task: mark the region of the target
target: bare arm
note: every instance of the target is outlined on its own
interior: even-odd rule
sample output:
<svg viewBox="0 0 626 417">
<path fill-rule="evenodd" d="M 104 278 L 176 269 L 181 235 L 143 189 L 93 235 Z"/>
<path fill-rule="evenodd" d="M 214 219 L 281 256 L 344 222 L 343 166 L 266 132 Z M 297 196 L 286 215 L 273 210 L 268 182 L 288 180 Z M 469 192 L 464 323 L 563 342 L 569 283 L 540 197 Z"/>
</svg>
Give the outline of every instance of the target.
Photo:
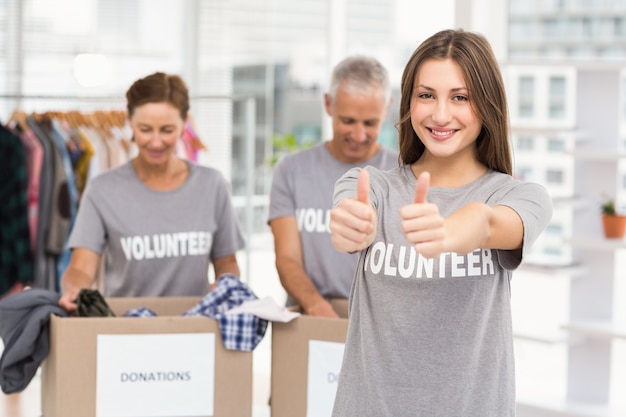
<svg viewBox="0 0 626 417">
<path fill-rule="evenodd" d="M 511 250 L 521 248 L 523 241 L 523 226 L 522 221 L 518 214 L 510 207 L 501 205 L 491 206 L 481 203 L 470 203 L 455 212 L 445 220 L 445 228 L 456 232 L 450 234 L 448 251 L 454 251 L 460 253 L 466 253 L 478 248 L 489 248 Z"/>
<path fill-rule="evenodd" d="M 523 241 L 523 223 L 518 214 L 510 207 L 501 205 L 489 206 L 483 203 L 475 202 L 467 204 L 444 219 L 439 213 L 437 206 L 426 201 L 429 179 L 422 174 L 417 186 L 415 202 L 401 208 L 402 227 L 408 241 L 414 245 L 416 251 L 427 257 L 435 257 L 444 252 L 468 253 L 478 248 L 488 248 L 510 250 L 521 248 Z"/>
<path fill-rule="evenodd" d="M 61 285 L 62 295 L 59 301 L 59 305 L 69 313 L 75 312 L 77 307 L 74 301 L 82 288 L 92 288 L 94 284 L 100 260 L 100 255 L 92 250 L 84 248 L 74 248 L 69 263 L 61 279 Z"/>
<path fill-rule="evenodd" d="M 231 254 L 226 256 L 214 259 L 212 261 L 216 279 L 223 274 L 231 274 L 237 277 L 240 277 L 240 272 L 235 254 Z"/>
<path fill-rule="evenodd" d="M 402 208 L 403 228 L 408 241 L 414 245 L 416 251 L 427 257 L 435 257 L 445 252 L 467 253 L 479 248 L 488 248 L 512 250 L 521 248 L 523 237 L 523 226 L 519 215 L 512 209 L 506 206 L 491 206 L 481 203 L 471 203 L 461 208 L 445 219 L 441 218 L 438 213 L 434 214 L 435 207 L 431 213 L 425 213 L 426 206 L 431 204 L 426 203 L 421 208 L 414 204 Z"/>
<path fill-rule="evenodd" d="M 291 297 L 295 299 L 308 315 L 330 317 L 338 317 L 335 311 L 319 292 L 304 269 L 302 249 L 296 218 L 292 216 L 273 219 L 270 223 L 271 229 L 274 236 L 276 266 L 282 286 Z"/>
</svg>

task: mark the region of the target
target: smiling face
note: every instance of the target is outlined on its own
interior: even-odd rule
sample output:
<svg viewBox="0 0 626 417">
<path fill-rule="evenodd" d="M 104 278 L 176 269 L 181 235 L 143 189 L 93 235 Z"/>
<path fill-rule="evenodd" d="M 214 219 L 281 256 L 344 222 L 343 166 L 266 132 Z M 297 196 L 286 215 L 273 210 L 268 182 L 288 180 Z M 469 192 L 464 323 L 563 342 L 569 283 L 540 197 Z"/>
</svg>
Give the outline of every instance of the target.
<svg viewBox="0 0 626 417">
<path fill-rule="evenodd" d="M 426 148 L 425 154 L 439 158 L 471 159 L 476 161 L 476 140 L 482 128 L 482 120 L 475 112 L 471 103 L 468 89 L 459 65 L 451 59 L 429 59 L 423 63 L 416 75 L 410 105 L 411 125 Z"/>
<path fill-rule="evenodd" d="M 155 166 L 167 163 L 171 157 L 175 155 L 177 141 L 182 135 L 184 127 L 184 121 L 181 116 L 180 110 L 173 105 L 167 102 L 149 102 L 136 107 L 130 120 L 135 140 L 139 150 L 138 157 L 146 164 Z"/>
<path fill-rule="evenodd" d="M 343 86 L 338 88 L 333 101 L 329 95 L 325 95 L 325 105 L 327 113 L 332 119 L 333 137 L 328 145 L 334 157 L 343 162 L 350 163 L 358 163 L 366 161 L 373 157 L 381 146 L 376 142 L 388 110 L 388 101 L 382 87 L 371 86 L 366 90 L 351 90 Z"/>
</svg>

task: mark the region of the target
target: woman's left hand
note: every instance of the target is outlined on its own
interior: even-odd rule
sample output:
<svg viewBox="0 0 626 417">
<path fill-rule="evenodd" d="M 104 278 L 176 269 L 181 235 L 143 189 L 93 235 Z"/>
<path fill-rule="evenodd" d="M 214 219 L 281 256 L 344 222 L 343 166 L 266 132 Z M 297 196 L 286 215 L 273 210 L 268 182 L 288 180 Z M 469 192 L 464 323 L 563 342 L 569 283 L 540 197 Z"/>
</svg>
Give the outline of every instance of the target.
<svg viewBox="0 0 626 417">
<path fill-rule="evenodd" d="M 445 251 L 446 232 L 444 218 L 440 215 L 438 207 L 434 204 L 427 202 L 426 198 L 430 182 L 430 173 L 424 172 L 418 177 L 414 202 L 401 208 L 400 215 L 402 220 L 401 226 L 408 242 L 412 244 L 417 252 L 428 258 L 435 258 Z"/>
</svg>

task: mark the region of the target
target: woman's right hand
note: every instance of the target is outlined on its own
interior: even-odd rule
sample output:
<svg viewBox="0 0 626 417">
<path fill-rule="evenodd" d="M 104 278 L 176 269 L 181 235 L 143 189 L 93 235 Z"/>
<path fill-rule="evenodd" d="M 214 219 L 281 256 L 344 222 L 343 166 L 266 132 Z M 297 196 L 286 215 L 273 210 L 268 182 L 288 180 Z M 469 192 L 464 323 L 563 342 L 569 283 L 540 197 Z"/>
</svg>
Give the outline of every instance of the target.
<svg viewBox="0 0 626 417">
<path fill-rule="evenodd" d="M 62 295 L 58 302 L 59 306 L 65 310 L 69 314 L 75 314 L 77 310 L 77 305 L 75 302 L 81 289 L 84 288 L 92 288 L 94 284 L 94 280 L 100 260 L 100 255 L 94 251 L 84 248 L 73 248 L 71 257 L 67 267 L 61 279 L 61 283 Z"/>
<path fill-rule="evenodd" d="M 77 305 L 75 301 L 78 295 L 78 291 L 74 290 L 74 291 L 70 290 L 63 293 L 58 302 L 59 306 L 63 309 L 69 314 L 71 315 L 75 314 L 77 309 Z"/>
<path fill-rule="evenodd" d="M 331 211 L 330 220 L 331 241 L 337 250 L 345 252 L 355 252 L 367 248 L 373 241 L 376 234 L 377 222 L 377 214 L 374 208 L 369 201 L 369 175 L 366 170 L 362 170 L 359 174 L 357 182 L 357 196 L 353 199 L 345 199 L 339 202 L 336 208 Z"/>
</svg>

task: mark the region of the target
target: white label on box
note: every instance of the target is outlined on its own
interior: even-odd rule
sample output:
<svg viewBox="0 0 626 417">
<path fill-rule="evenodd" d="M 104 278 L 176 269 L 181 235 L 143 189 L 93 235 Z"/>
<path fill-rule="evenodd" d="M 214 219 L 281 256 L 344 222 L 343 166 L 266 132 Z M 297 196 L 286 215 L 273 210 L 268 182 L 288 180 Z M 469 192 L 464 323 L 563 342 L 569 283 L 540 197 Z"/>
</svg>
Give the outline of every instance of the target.
<svg viewBox="0 0 626 417">
<path fill-rule="evenodd" d="M 309 340 L 308 355 L 307 403 L 307 417 L 330 417 L 332 413 L 336 393 L 338 378 L 342 363 L 345 343 L 343 343 L 314 340 Z"/>
<path fill-rule="evenodd" d="M 103 334 L 97 336 L 96 413 L 96 417 L 131 417 L 212 416 L 214 411 L 215 355 L 215 333 L 191 333 L 189 334 L 121 334 L 113 335 Z"/>
</svg>

